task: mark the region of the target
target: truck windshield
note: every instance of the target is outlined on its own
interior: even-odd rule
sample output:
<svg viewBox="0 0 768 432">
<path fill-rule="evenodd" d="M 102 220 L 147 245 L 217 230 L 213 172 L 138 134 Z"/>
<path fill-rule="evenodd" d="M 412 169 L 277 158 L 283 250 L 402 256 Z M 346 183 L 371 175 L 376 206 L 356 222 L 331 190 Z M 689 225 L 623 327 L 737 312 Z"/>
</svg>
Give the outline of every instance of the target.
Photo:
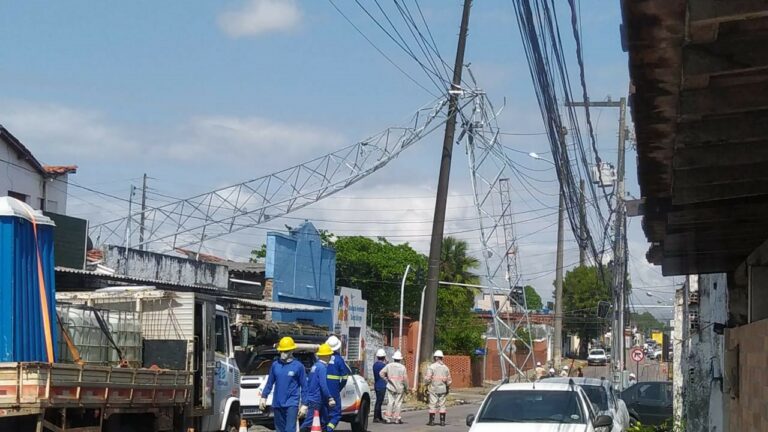
<svg viewBox="0 0 768 432">
<path fill-rule="evenodd" d="M 477 421 L 483 423 L 552 423 L 585 424 L 586 420 L 582 413 L 577 392 L 569 390 L 557 391 L 535 390 L 520 390 L 508 391 L 501 390 L 490 393 L 480 413 Z"/>
</svg>

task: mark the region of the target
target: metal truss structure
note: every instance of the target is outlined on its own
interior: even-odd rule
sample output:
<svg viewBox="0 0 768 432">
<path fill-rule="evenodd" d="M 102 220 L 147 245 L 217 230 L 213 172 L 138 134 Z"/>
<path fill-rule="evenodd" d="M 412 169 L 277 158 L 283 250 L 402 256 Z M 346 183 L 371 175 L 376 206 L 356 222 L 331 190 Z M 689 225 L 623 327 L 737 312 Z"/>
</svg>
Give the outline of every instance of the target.
<svg viewBox="0 0 768 432">
<path fill-rule="evenodd" d="M 143 211 L 129 212 L 129 217 L 113 220 L 93 226 L 90 233 L 96 244 L 120 244 L 129 247 L 141 247 L 163 252 L 194 245 L 200 248 L 205 241 L 259 225 L 307 206 L 346 188 L 380 169 L 396 158 L 399 154 L 443 125 L 446 118 L 447 99 L 443 98 L 420 109 L 412 116 L 406 126 L 389 128 L 360 142 L 301 164 L 264 176 Z M 130 228 L 138 219 L 146 222 L 145 228 L 140 235 Z"/>
<path fill-rule="evenodd" d="M 517 339 L 527 348 L 528 353 L 522 365 L 518 365 L 514 354 L 516 350 L 514 338 L 527 334 L 532 335 L 524 289 L 519 284 L 521 277 L 518 267 L 518 252 L 513 224 L 509 180 L 512 173 L 511 161 L 505 153 L 499 138 L 499 130 L 493 108 L 483 92 L 476 92 L 473 112 L 468 116 L 462 115 L 463 129 L 460 139 L 464 139 L 472 180 L 472 187 L 480 224 L 481 242 L 486 282 L 484 294 L 489 295 L 492 314 L 492 332 L 499 354 L 503 380 L 509 379 L 508 370 L 513 368 L 517 381 L 530 380 L 520 367 L 529 362 L 535 362 L 532 340 Z M 497 296 L 503 296 L 503 300 L 496 304 Z"/>
</svg>

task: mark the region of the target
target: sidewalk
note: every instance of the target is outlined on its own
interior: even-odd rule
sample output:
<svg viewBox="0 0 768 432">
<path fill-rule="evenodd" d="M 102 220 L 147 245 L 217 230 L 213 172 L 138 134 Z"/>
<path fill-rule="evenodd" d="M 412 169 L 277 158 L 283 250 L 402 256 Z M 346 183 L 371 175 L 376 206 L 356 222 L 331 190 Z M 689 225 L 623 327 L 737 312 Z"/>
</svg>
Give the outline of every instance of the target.
<svg viewBox="0 0 768 432">
<path fill-rule="evenodd" d="M 448 395 L 446 404 L 448 407 L 469 404 L 478 404 L 482 402 L 486 395 L 493 387 L 487 386 L 489 387 L 477 387 L 452 390 Z M 406 398 L 403 404 L 403 412 L 422 410 L 426 410 L 428 407 L 427 403 L 418 400 L 412 392 Z"/>
</svg>

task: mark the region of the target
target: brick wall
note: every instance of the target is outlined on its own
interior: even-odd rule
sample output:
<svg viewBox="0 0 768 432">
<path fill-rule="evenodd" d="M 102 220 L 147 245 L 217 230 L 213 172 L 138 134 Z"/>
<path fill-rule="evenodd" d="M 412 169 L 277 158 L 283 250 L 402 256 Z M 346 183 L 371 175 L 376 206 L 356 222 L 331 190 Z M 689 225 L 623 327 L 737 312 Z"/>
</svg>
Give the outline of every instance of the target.
<svg viewBox="0 0 768 432">
<path fill-rule="evenodd" d="M 471 359 L 469 356 L 449 355 L 444 358 L 444 362 L 450 369 L 453 383 L 451 388 L 466 388 L 471 387 Z M 405 364 L 407 369 L 409 382 L 411 389 L 413 386 L 413 376 L 415 355 L 409 355 L 411 354 L 405 356 Z M 423 376 L 421 371 L 419 375 L 419 380 L 423 382 Z"/>
<path fill-rule="evenodd" d="M 496 381 L 501 380 L 502 374 L 496 339 L 489 338 L 486 342 L 485 377 L 486 381 Z M 516 365 L 524 371 L 535 369 L 535 361 L 545 363 L 547 356 L 547 344 L 545 339 L 541 341 L 534 341 L 534 356 L 529 359 L 528 352 L 516 352 L 515 357 Z M 507 369 L 508 376 L 515 375 L 515 370 L 505 362 L 504 365 Z M 506 345 L 506 339 L 502 339 L 502 346 Z"/>
<path fill-rule="evenodd" d="M 265 280 L 264 284 L 263 295 L 263 299 L 266 301 L 273 301 L 273 281 L 271 278 Z M 268 322 L 272 320 L 272 311 L 265 311 L 265 318 Z"/>
<path fill-rule="evenodd" d="M 726 330 L 727 349 L 735 349 L 738 345 L 738 397 L 731 396 L 727 406 L 730 426 L 730 431 L 768 431 L 768 386 L 768 335 L 768 318 L 760 321 Z M 726 370 L 732 365 L 725 364 Z"/>
</svg>

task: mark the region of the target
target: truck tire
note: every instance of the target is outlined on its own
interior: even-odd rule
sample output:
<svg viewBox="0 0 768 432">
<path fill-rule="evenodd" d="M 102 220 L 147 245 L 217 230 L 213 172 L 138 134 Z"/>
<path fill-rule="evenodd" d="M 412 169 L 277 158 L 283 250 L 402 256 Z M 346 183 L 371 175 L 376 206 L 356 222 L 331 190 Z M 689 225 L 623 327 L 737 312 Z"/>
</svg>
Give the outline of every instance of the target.
<svg viewBox="0 0 768 432">
<path fill-rule="evenodd" d="M 370 408 L 370 403 L 368 398 L 366 394 L 362 399 L 359 411 L 355 418 L 355 421 L 351 422 L 352 432 L 367 432 Z"/>
<path fill-rule="evenodd" d="M 230 412 L 226 423 L 226 427 L 225 432 L 239 432 L 240 422 L 239 406 L 234 405 L 230 408 Z"/>
</svg>

